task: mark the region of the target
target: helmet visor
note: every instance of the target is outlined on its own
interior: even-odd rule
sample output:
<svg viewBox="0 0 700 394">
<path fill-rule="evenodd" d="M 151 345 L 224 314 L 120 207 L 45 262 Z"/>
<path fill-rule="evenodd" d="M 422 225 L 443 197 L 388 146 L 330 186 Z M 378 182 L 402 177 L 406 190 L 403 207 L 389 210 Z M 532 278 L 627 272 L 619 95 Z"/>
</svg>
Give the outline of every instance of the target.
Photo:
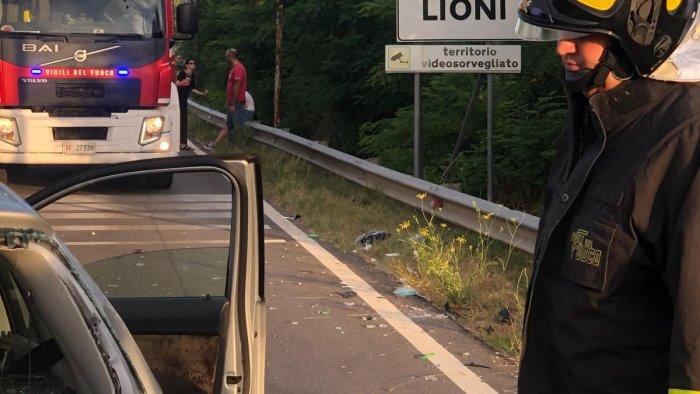
<svg viewBox="0 0 700 394">
<path fill-rule="evenodd" d="M 590 34 L 585 33 L 569 31 L 547 28 L 530 24 L 519 19 L 516 24 L 515 33 L 522 39 L 528 41 L 554 41 L 577 38 L 585 36 Z"/>
</svg>

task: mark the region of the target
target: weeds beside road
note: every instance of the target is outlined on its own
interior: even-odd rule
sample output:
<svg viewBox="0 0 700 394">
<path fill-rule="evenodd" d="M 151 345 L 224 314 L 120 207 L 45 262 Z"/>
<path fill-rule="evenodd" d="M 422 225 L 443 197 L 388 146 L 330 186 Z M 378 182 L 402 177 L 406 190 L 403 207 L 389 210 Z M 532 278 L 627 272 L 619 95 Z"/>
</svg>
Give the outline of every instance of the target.
<svg viewBox="0 0 700 394">
<path fill-rule="evenodd" d="M 517 357 L 521 348 L 520 338 L 523 310 L 523 301 L 527 285 L 531 256 L 487 237 L 494 231 L 508 231 L 514 238 L 517 227 L 494 229 L 490 215 L 481 215 L 482 232 L 473 233 L 441 221 L 432 214 L 431 207 L 416 210 L 387 197 L 378 191 L 366 189 L 277 149 L 257 143 L 251 139 L 239 137 L 234 147 L 217 146 L 217 152 L 244 152 L 259 155 L 262 165 L 264 198 L 290 215 L 301 215 L 300 226 L 309 234 L 315 234 L 345 252 L 356 252 L 375 262 L 379 269 L 390 271 L 446 312 L 451 314 L 471 332 L 506 355 Z M 190 132 L 193 138 L 203 143 L 210 142 L 219 129 L 191 115 Z M 391 236 L 363 245 L 356 244 L 356 238 L 372 230 L 386 231 Z M 415 198 L 424 199 L 426 195 L 419 195 Z"/>
</svg>

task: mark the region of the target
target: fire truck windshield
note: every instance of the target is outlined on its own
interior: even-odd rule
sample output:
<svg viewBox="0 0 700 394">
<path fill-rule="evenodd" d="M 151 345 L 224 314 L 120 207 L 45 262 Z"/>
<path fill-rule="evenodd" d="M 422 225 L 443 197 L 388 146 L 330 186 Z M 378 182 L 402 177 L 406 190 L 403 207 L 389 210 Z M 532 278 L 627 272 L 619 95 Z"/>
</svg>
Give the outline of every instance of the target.
<svg viewBox="0 0 700 394">
<path fill-rule="evenodd" d="M 110 0 L 106 1 L 84 0 L 0 0 L 0 34 L 11 37 L 13 32 L 25 32 L 49 34 L 63 34 L 80 33 L 84 34 L 137 35 L 147 38 L 156 37 L 163 37 L 164 23 L 163 19 L 164 15 L 162 0 Z M 11 33 L 6 35 L 2 33 Z"/>
</svg>

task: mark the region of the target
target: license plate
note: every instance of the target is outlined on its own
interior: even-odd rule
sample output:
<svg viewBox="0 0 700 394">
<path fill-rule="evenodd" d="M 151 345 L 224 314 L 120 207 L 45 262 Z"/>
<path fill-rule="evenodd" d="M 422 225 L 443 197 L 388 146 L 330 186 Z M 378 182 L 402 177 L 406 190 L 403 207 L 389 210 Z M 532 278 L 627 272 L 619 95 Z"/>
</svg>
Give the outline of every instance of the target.
<svg viewBox="0 0 700 394">
<path fill-rule="evenodd" d="M 82 154 L 96 154 L 96 143 L 63 143 L 63 154 L 69 155 Z"/>
</svg>

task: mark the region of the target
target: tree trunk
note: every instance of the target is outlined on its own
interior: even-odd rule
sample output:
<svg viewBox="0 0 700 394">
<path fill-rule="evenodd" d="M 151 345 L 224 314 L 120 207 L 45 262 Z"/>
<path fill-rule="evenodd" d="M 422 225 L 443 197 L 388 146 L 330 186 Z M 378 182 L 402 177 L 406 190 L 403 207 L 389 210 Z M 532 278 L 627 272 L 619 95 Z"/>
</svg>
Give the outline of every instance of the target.
<svg viewBox="0 0 700 394">
<path fill-rule="evenodd" d="M 274 100 L 273 107 L 274 105 L 273 127 L 279 128 L 281 123 L 281 107 L 280 103 L 281 99 L 281 55 L 283 31 L 282 19 L 283 9 L 283 5 L 282 0 L 277 0 L 276 17 L 276 33 L 275 56 L 275 70 L 274 93 Z"/>
</svg>

